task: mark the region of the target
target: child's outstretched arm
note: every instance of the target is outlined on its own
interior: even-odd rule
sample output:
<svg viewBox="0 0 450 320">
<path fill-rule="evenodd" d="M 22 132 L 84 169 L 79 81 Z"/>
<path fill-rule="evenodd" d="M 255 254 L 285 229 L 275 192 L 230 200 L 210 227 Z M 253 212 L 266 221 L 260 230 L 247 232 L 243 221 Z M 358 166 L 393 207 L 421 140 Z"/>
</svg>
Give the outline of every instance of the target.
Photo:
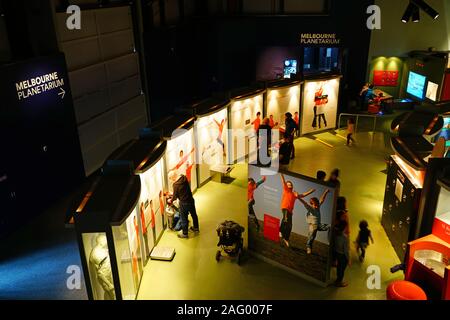
<svg viewBox="0 0 450 320">
<path fill-rule="evenodd" d="M 321 205 L 325 202 L 326 198 L 330 191 L 328 188 L 323 194 L 320 200 L 320 205 Z"/>
<path fill-rule="evenodd" d="M 308 191 L 298 195 L 298 199 L 303 198 L 315 192 L 317 190 L 313 189 L 311 189 Z"/>
</svg>

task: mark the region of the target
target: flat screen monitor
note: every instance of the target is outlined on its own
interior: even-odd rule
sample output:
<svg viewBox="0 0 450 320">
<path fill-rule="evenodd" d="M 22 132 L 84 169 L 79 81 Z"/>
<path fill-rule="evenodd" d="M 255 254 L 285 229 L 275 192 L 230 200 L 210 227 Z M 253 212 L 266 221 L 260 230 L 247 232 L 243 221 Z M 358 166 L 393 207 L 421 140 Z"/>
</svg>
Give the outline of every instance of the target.
<svg viewBox="0 0 450 320">
<path fill-rule="evenodd" d="M 417 73 L 411 71 L 409 74 L 407 89 L 407 93 L 414 97 L 418 99 L 423 100 L 425 91 L 426 77 Z"/>
<path fill-rule="evenodd" d="M 292 73 L 293 74 L 297 74 L 297 60 L 289 59 L 291 60 L 285 60 L 284 63 L 284 78 L 291 78 Z"/>
</svg>

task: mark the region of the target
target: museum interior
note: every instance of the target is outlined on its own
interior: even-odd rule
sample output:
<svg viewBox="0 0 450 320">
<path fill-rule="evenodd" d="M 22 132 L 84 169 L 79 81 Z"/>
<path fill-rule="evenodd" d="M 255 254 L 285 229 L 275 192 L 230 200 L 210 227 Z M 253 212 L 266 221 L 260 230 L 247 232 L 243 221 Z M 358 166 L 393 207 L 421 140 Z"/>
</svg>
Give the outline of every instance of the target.
<svg viewBox="0 0 450 320">
<path fill-rule="evenodd" d="M 0 299 L 43 300 L 450 300 L 450 0 L 0 0 L 0 243 Z"/>
</svg>

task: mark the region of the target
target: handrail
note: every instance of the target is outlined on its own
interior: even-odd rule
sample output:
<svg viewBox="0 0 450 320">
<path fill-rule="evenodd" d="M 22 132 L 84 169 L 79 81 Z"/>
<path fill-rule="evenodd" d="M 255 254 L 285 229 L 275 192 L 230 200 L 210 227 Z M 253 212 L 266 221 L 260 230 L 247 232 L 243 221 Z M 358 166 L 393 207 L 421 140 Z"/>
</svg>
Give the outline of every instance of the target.
<svg viewBox="0 0 450 320">
<path fill-rule="evenodd" d="M 338 124 L 338 128 L 336 129 L 340 130 L 341 128 L 341 117 L 343 116 L 347 116 L 356 117 L 355 130 L 355 134 L 357 131 L 359 121 L 359 117 L 364 117 L 373 118 L 374 120 L 373 131 L 371 132 L 375 132 L 376 130 L 377 120 L 378 116 L 377 115 L 365 114 L 357 114 L 345 113 L 341 113 L 339 116 Z"/>
</svg>

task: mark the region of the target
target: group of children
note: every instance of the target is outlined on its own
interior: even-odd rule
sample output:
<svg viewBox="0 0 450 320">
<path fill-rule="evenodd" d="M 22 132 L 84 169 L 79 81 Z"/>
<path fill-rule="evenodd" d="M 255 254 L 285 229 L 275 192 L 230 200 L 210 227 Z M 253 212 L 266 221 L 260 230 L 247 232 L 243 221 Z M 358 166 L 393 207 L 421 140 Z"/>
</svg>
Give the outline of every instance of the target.
<svg viewBox="0 0 450 320">
<path fill-rule="evenodd" d="M 339 197 L 337 201 L 336 223 L 333 232 L 333 244 L 334 264 L 337 269 L 337 277 L 335 285 L 339 287 L 346 287 L 348 284 L 344 280 L 345 268 L 351 264 L 350 253 L 350 236 L 349 219 L 346 201 L 345 197 Z M 359 231 L 355 241 L 356 249 L 360 262 L 364 262 L 367 247 L 369 246 L 369 241 L 374 242 L 367 220 L 362 220 L 359 224 Z"/>
</svg>

